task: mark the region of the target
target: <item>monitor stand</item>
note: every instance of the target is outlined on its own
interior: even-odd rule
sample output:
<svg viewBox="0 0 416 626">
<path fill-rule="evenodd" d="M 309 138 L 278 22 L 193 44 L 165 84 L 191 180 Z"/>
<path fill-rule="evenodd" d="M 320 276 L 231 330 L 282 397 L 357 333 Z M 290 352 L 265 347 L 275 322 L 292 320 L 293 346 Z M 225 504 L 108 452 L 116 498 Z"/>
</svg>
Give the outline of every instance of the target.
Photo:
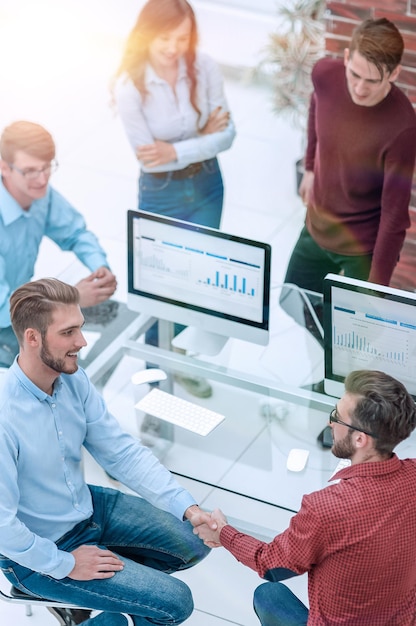
<svg viewBox="0 0 416 626">
<path fill-rule="evenodd" d="M 183 331 L 176 335 L 172 341 L 172 345 L 173 347 L 185 350 L 191 353 L 204 354 L 208 356 L 215 356 L 221 351 L 228 340 L 228 337 L 194 327 L 186 327 Z"/>
</svg>

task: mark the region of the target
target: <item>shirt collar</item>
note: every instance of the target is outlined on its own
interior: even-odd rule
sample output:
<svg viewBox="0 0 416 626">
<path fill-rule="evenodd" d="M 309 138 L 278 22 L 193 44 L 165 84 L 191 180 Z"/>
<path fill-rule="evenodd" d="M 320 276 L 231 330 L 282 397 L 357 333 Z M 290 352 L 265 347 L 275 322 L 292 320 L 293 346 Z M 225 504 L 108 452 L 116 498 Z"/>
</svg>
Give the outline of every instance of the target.
<svg viewBox="0 0 416 626">
<path fill-rule="evenodd" d="M 29 210 L 25 211 L 7 190 L 3 182 L 2 178 L 0 178 L 0 211 L 4 224 L 7 226 L 21 217 L 29 217 Z"/>
<path fill-rule="evenodd" d="M 23 387 L 24 386 L 27 390 L 27 391 L 36 397 L 40 401 L 50 400 L 51 396 L 42 390 L 33 383 L 26 375 L 19 366 L 18 361 L 18 355 L 14 361 L 10 368 L 10 372 L 15 375 Z M 60 387 L 62 382 L 59 376 L 55 381 L 54 386 L 54 392 Z"/>
<path fill-rule="evenodd" d="M 165 84 L 167 82 L 158 75 L 150 64 L 151 63 L 147 63 L 145 70 L 145 87 L 153 83 Z M 185 60 L 182 56 L 178 61 L 178 73 L 177 82 L 182 79 L 187 77 L 187 73 Z"/>
<path fill-rule="evenodd" d="M 397 471 L 400 467 L 400 460 L 395 453 L 388 460 L 377 462 L 371 462 L 354 464 L 339 471 L 330 478 L 330 483 L 334 480 L 344 480 L 359 477 L 372 477 L 384 475 Z"/>
</svg>

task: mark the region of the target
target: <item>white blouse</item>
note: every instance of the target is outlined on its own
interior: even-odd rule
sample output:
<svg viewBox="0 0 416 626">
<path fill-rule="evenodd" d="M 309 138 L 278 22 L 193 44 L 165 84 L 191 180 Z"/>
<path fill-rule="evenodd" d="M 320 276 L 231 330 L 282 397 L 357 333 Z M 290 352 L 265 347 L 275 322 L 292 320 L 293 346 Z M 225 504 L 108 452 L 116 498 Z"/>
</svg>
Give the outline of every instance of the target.
<svg viewBox="0 0 416 626">
<path fill-rule="evenodd" d="M 235 135 L 235 128 L 231 119 L 225 131 L 204 135 L 198 135 L 198 130 L 204 126 L 210 113 L 219 106 L 228 111 L 228 105 L 224 95 L 222 75 L 217 64 L 206 54 L 198 53 L 196 59 L 197 95 L 197 103 L 201 113 L 200 119 L 191 104 L 189 84 L 184 58 L 180 59 L 178 75 L 175 90 L 163 79 L 158 76 L 149 64 L 146 69 L 145 80 L 146 96 L 145 100 L 128 77 L 122 76 L 116 84 L 115 93 L 118 110 L 129 141 L 135 153 L 139 146 L 152 143 L 157 140 L 171 143 L 176 149 L 177 161 L 149 169 L 142 166 L 143 171 L 155 172 L 177 170 L 181 169 L 192 163 L 212 158 L 232 145 Z"/>
</svg>

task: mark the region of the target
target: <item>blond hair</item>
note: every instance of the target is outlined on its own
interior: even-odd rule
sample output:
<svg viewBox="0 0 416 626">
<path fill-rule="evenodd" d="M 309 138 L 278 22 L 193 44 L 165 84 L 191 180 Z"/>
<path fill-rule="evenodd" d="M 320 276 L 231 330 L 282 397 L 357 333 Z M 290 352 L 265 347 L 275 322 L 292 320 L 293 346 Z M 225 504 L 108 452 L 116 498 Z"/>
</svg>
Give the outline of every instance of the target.
<svg viewBox="0 0 416 626">
<path fill-rule="evenodd" d="M 0 138 L 0 155 L 3 160 L 8 163 L 13 163 L 17 151 L 22 151 L 33 157 L 41 159 L 42 161 L 51 162 L 55 157 L 55 144 L 51 135 L 45 128 L 38 124 L 27 121 L 16 121 L 5 128 Z"/>
</svg>

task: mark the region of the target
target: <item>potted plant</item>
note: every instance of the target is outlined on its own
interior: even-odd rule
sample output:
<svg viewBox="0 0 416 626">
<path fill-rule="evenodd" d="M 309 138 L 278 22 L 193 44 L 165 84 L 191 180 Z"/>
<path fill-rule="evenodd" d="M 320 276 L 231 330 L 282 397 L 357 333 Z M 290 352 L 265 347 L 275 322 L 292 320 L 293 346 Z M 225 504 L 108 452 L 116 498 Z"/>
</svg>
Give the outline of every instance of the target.
<svg viewBox="0 0 416 626">
<path fill-rule="evenodd" d="M 258 69 L 262 74 L 266 74 L 271 82 L 273 89 L 273 108 L 276 113 L 289 116 L 294 126 L 302 129 L 304 138 L 306 137 L 307 118 L 310 98 L 313 88 L 311 78 L 311 72 L 315 62 L 325 54 L 325 38 L 324 13 L 326 4 L 325 0 L 287 0 L 284 4 L 278 8 L 277 12 L 279 19 L 276 29 L 269 36 L 269 41 L 266 47 Z M 302 174 L 302 159 L 297 162 L 297 183 L 299 184 Z"/>
</svg>

